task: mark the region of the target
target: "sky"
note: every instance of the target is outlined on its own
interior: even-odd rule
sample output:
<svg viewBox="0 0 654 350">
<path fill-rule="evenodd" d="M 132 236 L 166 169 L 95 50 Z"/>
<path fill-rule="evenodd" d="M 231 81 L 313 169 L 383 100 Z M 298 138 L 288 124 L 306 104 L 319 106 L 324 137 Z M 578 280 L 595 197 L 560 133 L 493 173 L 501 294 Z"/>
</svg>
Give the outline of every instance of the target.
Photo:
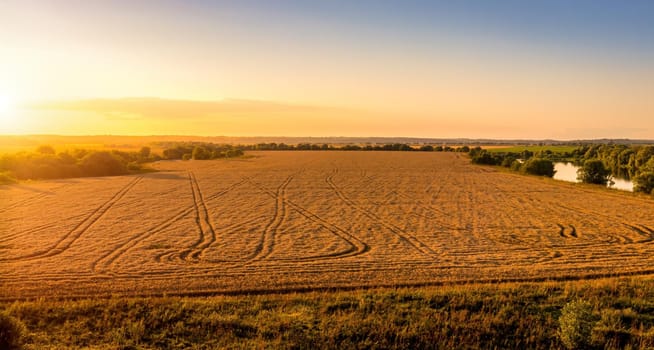
<svg viewBox="0 0 654 350">
<path fill-rule="evenodd" d="M 563 139 L 612 138 L 654 139 L 654 1 L 563 0 L 359 1 L 181 1 L 151 0 L 137 1 L 5 0 L 0 3 L 0 134 L 51 134 L 74 135 L 103 134 L 142 135 L 315 136 L 375 136 Z"/>
</svg>

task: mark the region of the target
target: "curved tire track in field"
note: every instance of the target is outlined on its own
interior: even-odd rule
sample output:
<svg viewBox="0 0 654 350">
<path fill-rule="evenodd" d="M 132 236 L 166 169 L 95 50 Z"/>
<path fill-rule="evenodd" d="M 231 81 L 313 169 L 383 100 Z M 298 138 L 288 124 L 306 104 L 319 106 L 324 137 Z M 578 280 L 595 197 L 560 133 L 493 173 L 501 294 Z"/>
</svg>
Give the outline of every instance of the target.
<svg viewBox="0 0 654 350">
<path fill-rule="evenodd" d="M 297 258 L 282 258 L 270 259 L 276 261 L 293 261 L 300 262 L 324 260 L 343 258 L 361 255 L 367 253 L 370 249 L 368 244 L 336 225 L 326 220 L 309 210 L 286 198 L 285 201 L 287 205 L 304 217 L 318 224 L 348 244 L 349 248 L 343 251 Z M 254 183 L 252 184 L 273 198 L 278 198 L 275 192 L 264 189 L 258 184 Z"/>
<path fill-rule="evenodd" d="M 15 260 L 31 260 L 45 258 L 55 256 L 64 252 L 68 249 L 85 233 L 97 222 L 121 199 L 135 186 L 144 178 L 142 177 L 136 177 L 112 196 L 109 200 L 105 202 L 97 208 L 88 216 L 71 230 L 67 233 L 50 247 L 42 251 L 10 259 L 0 259 L 0 261 Z"/>
<path fill-rule="evenodd" d="M 91 267 L 94 272 L 99 273 L 104 273 L 112 267 L 117 260 L 145 239 L 146 239 L 158 233 L 171 226 L 194 211 L 195 203 L 179 211 L 170 218 L 160 223 L 145 231 L 136 234 L 130 237 L 128 240 L 113 247 L 111 251 L 105 254 L 93 262 Z M 220 197 L 247 181 L 247 178 L 243 178 L 242 180 L 231 185 L 225 189 L 214 194 L 206 198 L 206 200 L 212 200 Z"/>
<path fill-rule="evenodd" d="M 251 256 L 246 259 L 250 262 L 261 260 L 267 258 L 272 252 L 274 248 L 276 233 L 288 214 L 288 210 L 286 204 L 286 189 L 295 176 L 290 174 L 277 188 L 273 198 L 275 199 L 275 203 L 273 216 L 264 229 L 259 242 Z"/>
<path fill-rule="evenodd" d="M 636 225 L 626 224 L 624 225 L 636 232 L 640 235 L 644 237 L 643 239 L 636 242 L 634 242 L 640 244 L 647 243 L 654 241 L 654 230 L 644 225 Z"/>
<path fill-rule="evenodd" d="M 424 255 L 431 257 L 437 256 L 437 253 L 424 243 L 415 237 L 405 232 L 399 228 L 385 221 L 374 213 L 359 206 L 343 193 L 333 181 L 333 177 L 337 172 L 333 172 L 325 178 L 325 181 L 337 196 L 339 198 L 346 204 L 352 208 L 360 212 L 367 217 L 375 221 L 385 227 L 402 240 Z"/>
<path fill-rule="evenodd" d="M 156 255 L 154 260 L 159 263 L 163 262 L 178 263 L 187 263 L 188 259 L 184 259 L 179 252 L 175 251 L 167 251 Z M 234 223 L 220 229 L 219 231 L 228 232 L 235 228 L 245 226 L 255 222 L 259 221 L 259 217 L 253 217 L 255 218 L 250 218 L 237 223 Z M 198 260 L 194 262 L 221 263 L 241 263 L 245 261 L 244 259 L 233 260 L 221 259 L 210 259 L 198 257 Z"/>
<path fill-rule="evenodd" d="M 644 236 L 646 238 L 643 240 L 634 241 L 634 239 L 630 237 L 625 234 L 620 234 L 616 232 L 612 233 L 610 237 L 614 238 L 610 241 L 606 241 L 605 244 L 617 243 L 624 245 L 629 245 L 642 243 L 646 243 L 650 242 L 653 236 L 648 233 L 652 231 L 648 227 L 642 224 L 633 224 L 622 222 L 622 226 L 623 225 L 634 232 L 640 236 Z M 594 216 L 600 216 L 610 221 L 617 221 L 615 217 L 598 211 L 594 211 L 590 213 L 579 211 L 581 210 L 562 204 L 561 203 L 560 207 L 572 213 L 578 213 L 586 214 Z M 641 228 L 637 227 L 640 226 Z"/>
<path fill-rule="evenodd" d="M 198 227 L 200 235 L 199 240 L 186 250 L 179 254 L 183 260 L 189 260 L 189 255 L 191 260 L 198 260 L 205 250 L 211 246 L 216 240 L 216 231 L 211 221 L 206 203 L 198 182 L 193 172 L 189 172 L 189 179 L 193 196 L 195 215 L 195 222 Z"/>
</svg>

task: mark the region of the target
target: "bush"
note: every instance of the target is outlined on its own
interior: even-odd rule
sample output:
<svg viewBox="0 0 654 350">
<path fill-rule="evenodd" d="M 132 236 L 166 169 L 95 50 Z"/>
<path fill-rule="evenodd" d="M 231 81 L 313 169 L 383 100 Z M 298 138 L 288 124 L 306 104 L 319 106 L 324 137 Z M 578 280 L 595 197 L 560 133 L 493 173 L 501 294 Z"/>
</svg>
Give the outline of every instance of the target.
<svg viewBox="0 0 654 350">
<path fill-rule="evenodd" d="M 487 151 L 483 150 L 478 151 L 474 150 L 468 154 L 472 155 L 471 156 L 471 162 L 475 164 L 490 165 L 499 165 L 502 161 L 501 157 L 494 155 Z"/>
<path fill-rule="evenodd" d="M 146 160 L 150 158 L 151 154 L 151 148 L 146 146 L 145 146 L 141 148 L 139 152 L 139 159 L 144 160 Z"/>
<path fill-rule="evenodd" d="M 610 169 L 607 168 L 601 160 L 597 159 L 591 159 L 584 162 L 583 166 L 578 170 L 578 180 L 579 180 L 585 183 L 594 184 L 606 185 L 610 181 L 611 175 Z"/>
<path fill-rule="evenodd" d="M 18 320 L 4 313 L 0 313 L 0 349 L 6 350 L 21 349 L 22 347 L 25 330 L 24 325 Z"/>
<path fill-rule="evenodd" d="M 585 348 L 590 347 L 592 331 L 594 326 L 595 320 L 592 314 L 592 306 L 587 302 L 579 300 L 568 303 L 563 307 L 559 321 L 559 337 L 562 343 L 569 349 L 574 349 Z"/>
<path fill-rule="evenodd" d="M 555 172 L 553 163 L 551 160 L 542 158 L 530 158 L 522 165 L 521 170 L 526 173 L 529 174 L 541 176 L 553 177 Z"/>
<path fill-rule="evenodd" d="M 207 151 L 204 147 L 198 146 L 197 146 L 193 149 L 192 154 L 192 159 L 197 160 L 206 160 L 211 158 L 211 152 Z"/>
<path fill-rule="evenodd" d="M 234 157 L 242 156 L 243 155 L 243 151 L 239 149 L 232 149 L 225 152 L 225 156 L 229 158 Z"/>
<path fill-rule="evenodd" d="M 109 152 L 103 151 L 98 152 L 93 152 L 85 156 L 81 161 L 81 166 L 85 176 L 106 176 L 127 174 L 127 169 L 126 164 L 116 156 Z"/>
<path fill-rule="evenodd" d="M 515 160 L 511 163 L 510 168 L 511 170 L 516 171 L 520 171 L 521 168 L 523 163 L 518 160 Z"/>
<path fill-rule="evenodd" d="M 634 192 L 643 192 L 648 194 L 653 193 L 654 189 L 654 172 L 646 172 L 639 175 L 634 178 Z"/>
</svg>

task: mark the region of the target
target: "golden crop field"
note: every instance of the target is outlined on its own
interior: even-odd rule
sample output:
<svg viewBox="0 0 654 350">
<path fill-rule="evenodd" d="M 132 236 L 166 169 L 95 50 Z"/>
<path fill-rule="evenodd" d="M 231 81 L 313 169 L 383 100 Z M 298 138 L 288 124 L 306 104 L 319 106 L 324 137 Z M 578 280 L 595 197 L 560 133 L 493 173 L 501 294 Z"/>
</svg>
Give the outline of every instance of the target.
<svg viewBox="0 0 654 350">
<path fill-rule="evenodd" d="M 160 172 L 129 176 L 47 181 L 0 187 L 0 299 L 57 296 L 244 293 L 286 290 L 432 284 L 469 281 L 520 281 L 651 273 L 654 262 L 654 201 L 624 193 L 502 172 L 488 167 L 473 166 L 464 154 L 429 152 L 296 152 L 252 152 L 250 158 L 209 161 L 161 161 L 154 165 Z"/>
</svg>

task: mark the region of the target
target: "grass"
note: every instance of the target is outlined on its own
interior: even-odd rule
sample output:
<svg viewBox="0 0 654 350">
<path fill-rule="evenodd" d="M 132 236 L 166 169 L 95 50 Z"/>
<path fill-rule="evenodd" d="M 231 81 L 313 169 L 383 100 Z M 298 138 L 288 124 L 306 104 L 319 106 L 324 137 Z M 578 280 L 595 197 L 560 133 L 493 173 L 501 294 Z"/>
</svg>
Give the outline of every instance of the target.
<svg viewBox="0 0 654 350">
<path fill-rule="evenodd" d="M 501 147 L 497 147 L 487 148 L 488 151 L 492 153 L 503 153 L 508 152 L 519 153 L 526 150 L 533 152 L 536 152 L 549 150 L 555 153 L 560 153 L 571 152 L 578 148 L 578 146 L 551 145 L 538 146 L 537 145 L 530 146 L 519 146 Z"/>
<path fill-rule="evenodd" d="M 654 281 L 650 278 L 631 278 L 559 283 L 554 282 L 519 284 L 449 286 L 413 289 L 384 289 L 360 291 L 244 296 L 219 296 L 204 298 L 181 298 L 177 297 L 88 299 L 56 301 L 43 299 L 0 304 L 0 310 L 26 325 L 26 349 L 69 348 L 136 348 L 151 349 L 276 348 L 373 349 L 462 348 L 484 349 L 497 348 L 560 348 L 564 346 L 559 337 L 559 319 L 562 309 L 571 302 L 581 300 L 590 305 L 593 320 L 589 343 L 592 347 L 614 349 L 629 347 L 642 348 L 654 346 Z"/>
</svg>

